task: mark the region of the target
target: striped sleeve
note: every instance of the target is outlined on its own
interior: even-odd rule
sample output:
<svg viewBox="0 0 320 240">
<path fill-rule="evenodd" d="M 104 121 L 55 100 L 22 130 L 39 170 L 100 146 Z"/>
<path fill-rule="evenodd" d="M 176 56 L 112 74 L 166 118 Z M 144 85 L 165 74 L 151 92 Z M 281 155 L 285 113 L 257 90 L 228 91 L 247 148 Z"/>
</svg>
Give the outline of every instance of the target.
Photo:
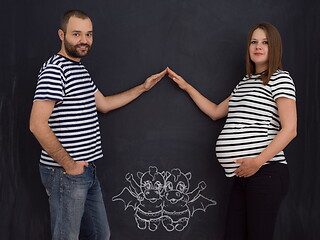
<svg viewBox="0 0 320 240">
<path fill-rule="evenodd" d="M 239 82 L 238 83 L 235 87 L 231 93 L 231 95 L 234 95 L 237 91 L 239 87 L 243 82 L 244 81 L 248 78 L 245 77 Z"/>
<path fill-rule="evenodd" d="M 94 94 L 99 90 L 93 81 L 91 79 L 92 89 Z"/>
<path fill-rule="evenodd" d="M 283 97 L 291 99 L 296 100 L 295 87 L 293 80 L 287 72 L 283 72 L 275 76 L 275 78 L 270 81 L 271 85 L 271 89 L 273 98 L 275 100 L 280 97 Z"/>
<path fill-rule="evenodd" d="M 39 75 L 35 94 L 34 101 L 41 100 L 49 100 L 62 101 L 64 93 L 63 88 L 63 84 L 61 68 L 57 66 L 53 65 L 49 65 L 44 69 L 43 69 Z"/>
<path fill-rule="evenodd" d="M 232 95 L 234 95 L 236 92 L 238 88 L 240 83 L 239 82 L 233 90 L 231 94 Z"/>
</svg>

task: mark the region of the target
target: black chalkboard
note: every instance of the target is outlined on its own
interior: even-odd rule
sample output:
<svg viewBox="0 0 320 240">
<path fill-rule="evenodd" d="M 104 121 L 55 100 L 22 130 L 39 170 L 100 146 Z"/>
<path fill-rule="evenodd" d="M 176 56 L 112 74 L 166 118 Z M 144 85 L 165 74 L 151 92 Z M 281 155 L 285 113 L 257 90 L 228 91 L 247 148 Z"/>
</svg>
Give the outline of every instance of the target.
<svg viewBox="0 0 320 240">
<path fill-rule="evenodd" d="M 118 93 L 141 83 L 149 76 L 169 66 L 193 85 L 204 95 L 215 102 L 219 102 L 228 96 L 244 74 L 245 45 L 247 33 L 253 24 L 263 21 L 271 22 L 278 28 L 282 36 L 284 48 L 283 60 L 285 69 L 289 71 L 295 82 L 297 90 L 299 126 L 298 136 L 286 149 L 291 178 L 290 191 L 281 208 L 277 222 L 275 239 L 318 239 L 320 222 L 319 193 L 319 125 L 320 101 L 318 95 L 320 89 L 319 80 L 320 58 L 318 45 L 320 38 L 319 2 L 298 0 L 290 1 L 255 1 L 167 0 L 157 1 L 153 0 L 63 1 L 11 1 L 1 0 L 0 7 L 2 57 L 0 59 L 0 185 L 1 239 L 7 240 L 24 239 L 50 239 L 50 225 L 47 198 L 38 173 L 39 145 L 29 131 L 28 121 L 38 72 L 43 62 L 61 48 L 57 33 L 60 16 L 68 9 L 81 9 L 91 16 L 94 26 L 94 43 L 92 51 L 83 61 L 100 91 L 106 95 Z M 214 122 L 199 110 L 186 94 L 177 87 L 169 78 L 165 77 L 153 89 L 123 108 L 99 116 L 103 144 L 104 158 L 96 162 L 109 219 L 113 240 L 147 240 L 151 239 L 218 240 L 223 239 L 225 215 L 232 180 L 226 178 L 215 157 L 214 144 L 224 123 L 224 119 Z M 203 201 L 206 207 L 201 210 L 196 206 L 190 213 L 187 224 L 178 229 L 171 229 L 163 224 L 155 228 L 141 225 L 135 220 L 135 210 L 127 204 L 127 200 L 135 197 L 128 190 L 133 178 L 138 183 L 140 178 L 151 171 L 166 174 L 178 172 L 188 180 L 189 193 L 198 188 L 195 203 Z"/>
</svg>

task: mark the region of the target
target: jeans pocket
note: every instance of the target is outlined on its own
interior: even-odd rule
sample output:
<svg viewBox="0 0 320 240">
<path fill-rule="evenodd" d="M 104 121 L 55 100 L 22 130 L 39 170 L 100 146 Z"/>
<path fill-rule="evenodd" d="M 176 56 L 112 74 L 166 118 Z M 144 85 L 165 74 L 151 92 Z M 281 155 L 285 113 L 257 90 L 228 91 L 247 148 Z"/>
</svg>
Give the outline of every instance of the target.
<svg viewBox="0 0 320 240">
<path fill-rule="evenodd" d="M 67 178 L 74 179 L 79 179 L 84 178 L 87 173 L 87 168 L 89 168 L 84 166 L 83 168 L 83 172 L 79 174 L 71 175 L 72 174 L 67 174 L 65 170 L 64 173 Z"/>
<path fill-rule="evenodd" d="M 63 180 L 64 194 L 70 197 L 70 199 L 76 200 L 82 202 L 86 197 L 89 189 L 93 182 L 89 169 L 86 166 L 83 173 L 77 175 L 73 175 L 63 174 Z"/>
<path fill-rule="evenodd" d="M 92 181 L 92 177 L 90 173 L 90 171 L 88 167 L 84 167 L 84 169 L 83 173 L 75 175 L 70 175 L 65 173 L 64 175 L 66 182 L 67 183 L 73 185 L 87 185 L 91 183 Z"/>
<path fill-rule="evenodd" d="M 51 195 L 51 191 L 53 184 L 54 180 L 54 176 L 55 172 L 56 169 L 52 167 L 41 165 L 39 165 L 40 175 L 42 183 L 45 188 L 48 195 L 49 196 Z"/>
</svg>

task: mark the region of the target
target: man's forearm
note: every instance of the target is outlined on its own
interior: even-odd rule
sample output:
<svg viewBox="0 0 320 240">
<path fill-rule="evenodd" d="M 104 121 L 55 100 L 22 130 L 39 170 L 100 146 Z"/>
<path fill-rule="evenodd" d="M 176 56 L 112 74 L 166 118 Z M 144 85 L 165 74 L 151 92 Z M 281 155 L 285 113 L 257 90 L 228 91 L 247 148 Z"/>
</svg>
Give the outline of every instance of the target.
<svg viewBox="0 0 320 240">
<path fill-rule="evenodd" d="M 109 105 L 111 110 L 113 110 L 124 106 L 131 102 L 137 98 L 143 93 L 146 91 L 143 85 L 144 84 L 142 84 L 125 91 L 124 92 L 109 96 L 106 96 L 105 98 Z"/>
<path fill-rule="evenodd" d="M 167 68 L 165 70 L 157 74 L 155 74 L 147 78 L 144 83 L 141 84 L 128 90 L 121 93 L 106 97 L 99 91 L 95 94 L 95 98 L 96 102 L 97 110 L 103 113 L 106 113 L 110 111 L 124 106 L 131 102 L 137 98 L 143 93 L 150 90 L 152 88 L 164 77 L 167 72 Z"/>
<path fill-rule="evenodd" d="M 95 95 L 97 110 L 103 113 L 106 113 L 113 110 L 117 109 L 126 105 L 134 100 L 147 90 L 143 87 L 143 84 L 141 84 L 128 90 L 114 95 L 107 96 L 103 96 L 103 94 L 102 93 L 98 91 Z"/>
<path fill-rule="evenodd" d="M 72 169 L 75 163 L 75 162 L 61 144 L 51 129 L 48 125 L 44 126 L 39 126 L 32 130 L 33 133 L 45 151 L 58 163 L 62 166 L 65 170 Z"/>
</svg>

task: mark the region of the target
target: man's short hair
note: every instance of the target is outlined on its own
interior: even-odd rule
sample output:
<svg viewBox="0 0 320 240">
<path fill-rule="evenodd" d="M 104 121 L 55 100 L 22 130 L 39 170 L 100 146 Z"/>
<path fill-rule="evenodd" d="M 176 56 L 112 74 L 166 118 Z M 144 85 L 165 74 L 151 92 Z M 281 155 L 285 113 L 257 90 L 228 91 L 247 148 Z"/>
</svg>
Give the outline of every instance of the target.
<svg viewBox="0 0 320 240">
<path fill-rule="evenodd" d="M 66 12 L 65 12 L 61 19 L 60 28 L 65 33 L 66 33 L 67 25 L 71 17 L 75 17 L 83 19 L 87 19 L 88 18 L 90 19 L 88 15 L 84 12 L 80 10 L 70 10 Z"/>
</svg>

